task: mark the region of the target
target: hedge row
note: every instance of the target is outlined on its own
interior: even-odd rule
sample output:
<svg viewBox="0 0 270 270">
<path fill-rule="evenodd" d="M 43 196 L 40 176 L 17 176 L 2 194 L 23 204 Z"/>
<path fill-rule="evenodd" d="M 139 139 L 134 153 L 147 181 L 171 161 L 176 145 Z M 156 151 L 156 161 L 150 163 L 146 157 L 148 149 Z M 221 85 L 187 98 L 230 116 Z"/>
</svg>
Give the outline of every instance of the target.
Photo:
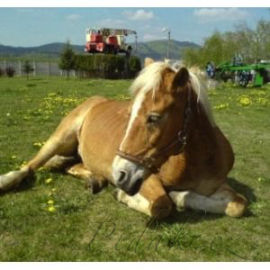
<svg viewBox="0 0 270 270">
<path fill-rule="evenodd" d="M 5 75 L 9 77 L 13 77 L 15 74 L 15 69 L 12 67 L 7 67 L 4 69 L 0 68 L 0 77 Z"/>
<path fill-rule="evenodd" d="M 116 55 L 107 55 L 109 54 L 101 55 L 97 54 L 95 55 L 75 55 L 75 69 L 81 77 L 96 77 L 112 79 L 128 78 L 132 78 L 140 71 L 141 67 L 140 59 L 138 57 L 132 56 L 128 58 L 124 56 Z"/>
</svg>

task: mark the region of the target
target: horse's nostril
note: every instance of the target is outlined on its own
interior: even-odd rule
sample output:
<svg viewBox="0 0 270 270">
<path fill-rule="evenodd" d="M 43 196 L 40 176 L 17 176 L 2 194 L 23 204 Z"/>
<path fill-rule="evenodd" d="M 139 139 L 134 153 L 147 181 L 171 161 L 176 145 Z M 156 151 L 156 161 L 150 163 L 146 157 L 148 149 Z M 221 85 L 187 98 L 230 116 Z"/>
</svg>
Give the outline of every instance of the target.
<svg viewBox="0 0 270 270">
<path fill-rule="evenodd" d="M 122 170 L 121 172 L 120 170 L 120 174 L 118 180 L 118 184 L 121 184 L 126 181 L 127 177 L 127 172 Z"/>
<path fill-rule="evenodd" d="M 130 190 L 126 191 L 130 196 L 132 196 L 136 194 L 138 192 L 139 192 L 141 185 L 143 181 L 143 178 L 138 178 L 133 186 Z"/>
</svg>

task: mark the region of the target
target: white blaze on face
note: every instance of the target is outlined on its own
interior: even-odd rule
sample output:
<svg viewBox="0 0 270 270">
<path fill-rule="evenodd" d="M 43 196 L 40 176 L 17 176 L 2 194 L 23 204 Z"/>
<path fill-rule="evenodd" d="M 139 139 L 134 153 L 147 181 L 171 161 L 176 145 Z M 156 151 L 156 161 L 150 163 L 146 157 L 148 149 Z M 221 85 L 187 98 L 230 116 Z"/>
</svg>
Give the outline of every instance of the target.
<svg viewBox="0 0 270 270">
<path fill-rule="evenodd" d="M 113 161 L 113 165 L 112 166 L 113 170 L 112 172 L 114 181 L 118 178 L 121 171 L 128 171 L 132 173 L 138 172 L 139 168 L 138 164 L 135 163 L 121 157 L 117 155 L 114 159 Z M 142 105 L 146 95 L 146 92 L 140 92 L 136 98 L 136 99 L 132 107 L 132 110 L 127 129 L 124 137 L 120 145 L 119 150 L 122 151 L 125 143 L 129 135 L 129 134 L 134 122 L 138 115 L 138 113 Z M 141 167 L 140 169 L 141 170 L 140 174 L 144 175 L 144 172 Z"/>
<path fill-rule="evenodd" d="M 116 156 L 113 161 L 112 168 L 112 173 L 114 182 L 115 182 L 117 178 L 118 180 L 122 170 L 123 171 L 129 172 L 130 176 L 135 175 L 142 177 L 143 177 L 144 173 L 144 168 L 133 162 L 116 155 Z M 131 114 L 126 132 L 122 141 L 119 148 L 120 151 L 123 151 L 123 147 L 130 133 L 132 127 L 137 117 L 144 100 L 147 92 L 143 91 L 142 91 L 138 93 L 138 94 L 132 107 L 132 109 Z"/>
<path fill-rule="evenodd" d="M 125 134 L 119 148 L 120 151 L 123 151 L 123 148 L 132 128 L 133 125 L 138 115 L 144 101 L 148 92 L 153 91 L 154 96 L 155 92 L 160 86 L 162 78 L 162 74 L 163 70 L 168 66 L 163 63 L 153 63 L 143 70 L 134 82 L 131 87 L 131 91 L 133 94 L 137 92 L 135 100 L 133 104 L 131 114 Z M 125 159 L 119 156 L 116 156 L 113 161 L 112 170 L 114 181 L 117 179 L 121 170 L 126 170 L 132 175 L 134 174 L 144 176 L 144 168 L 135 163 Z"/>
<path fill-rule="evenodd" d="M 140 74 L 134 82 L 131 87 L 131 92 L 134 93 L 138 92 L 133 105 L 132 108 L 130 119 L 128 125 L 125 135 L 119 148 L 121 150 L 128 136 L 134 122 L 145 99 L 147 93 L 151 91 L 152 91 L 152 96 L 154 100 L 154 98 L 156 90 L 159 88 L 162 80 L 162 74 L 164 69 L 168 67 L 168 65 L 162 62 L 157 62 L 150 65 L 146 68 L 142 70 Z"/>
<path fill-rule="evenodd" d="M 129 134 L 134 122 L 138 115 L 140 109 L 142 105 L 146 95 L 146 92 L 140 92 L 136 98 L 136 99 L 132 107 L 131 115 L 129 120 L 128 127 L 127 127 L 125 135 L 120 145 L 119 150 L 122 151 L 123 146 Z"/>
</svg>

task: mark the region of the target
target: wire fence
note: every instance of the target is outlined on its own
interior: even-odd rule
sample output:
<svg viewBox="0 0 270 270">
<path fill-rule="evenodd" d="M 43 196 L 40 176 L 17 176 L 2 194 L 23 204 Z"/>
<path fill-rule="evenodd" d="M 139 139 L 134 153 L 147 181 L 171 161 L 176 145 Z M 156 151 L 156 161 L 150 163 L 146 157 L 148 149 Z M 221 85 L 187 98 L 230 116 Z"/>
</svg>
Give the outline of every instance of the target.
<svg viewBox="0 0 270 270">
<path fill-rule="evenodd" d="M 31 61 L 30 63 L 33 68 L 32 76 L 46 75 L 49 76 L 64 76 L 65 72 L 59 68 L 58 63 L 48 62 Z M 0 61 L 0 67 L 2 70 L 6 70 L 6 68 L 11 67 L 15 70 L 15 76 L 20 76 L 24 75 L 23 68 L 23 66 L 24 62 L 19 60 L 12 61 L 6 60 L 2 60 L 4 61 Z M 71 71 L 70 74 L 72 76 L 76 76 L 75 71 Z"/>
</svg>

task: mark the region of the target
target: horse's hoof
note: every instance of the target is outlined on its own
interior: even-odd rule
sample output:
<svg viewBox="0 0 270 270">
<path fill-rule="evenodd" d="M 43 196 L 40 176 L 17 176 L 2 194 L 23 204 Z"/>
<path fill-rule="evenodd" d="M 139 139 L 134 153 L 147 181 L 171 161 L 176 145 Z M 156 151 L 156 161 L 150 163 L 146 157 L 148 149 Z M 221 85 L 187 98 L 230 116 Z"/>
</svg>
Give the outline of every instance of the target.
<svg viewBox="0 0 270 270">
<path fill-rule="evenodd" d="M 106 180 L 99 181 L 94 178 L 91 177 L 89 180 L 87 180 L 86 184 L 86 188 L 91 190 L 92 195 L 93 194 L 97 194 L 98 193 L 109 184 L 108 183 Z"/>
<path fill-rule="evenodd" d="M 16 188 L 22 181 L 25 177 L 29 175 L 30 171 L 29 168 L 25 167 L 20 170 L 16 171 L 12 171 L 4 175 L 0 175 L 0 191 L 7 191 L 11 189 Z"/>
<path fill-rule="evenodd" d="M 117 200 L 118 200 L 120 189 L 119 188 L 115 188 L 112 193 L 113 198 Z"/>
</svg>

